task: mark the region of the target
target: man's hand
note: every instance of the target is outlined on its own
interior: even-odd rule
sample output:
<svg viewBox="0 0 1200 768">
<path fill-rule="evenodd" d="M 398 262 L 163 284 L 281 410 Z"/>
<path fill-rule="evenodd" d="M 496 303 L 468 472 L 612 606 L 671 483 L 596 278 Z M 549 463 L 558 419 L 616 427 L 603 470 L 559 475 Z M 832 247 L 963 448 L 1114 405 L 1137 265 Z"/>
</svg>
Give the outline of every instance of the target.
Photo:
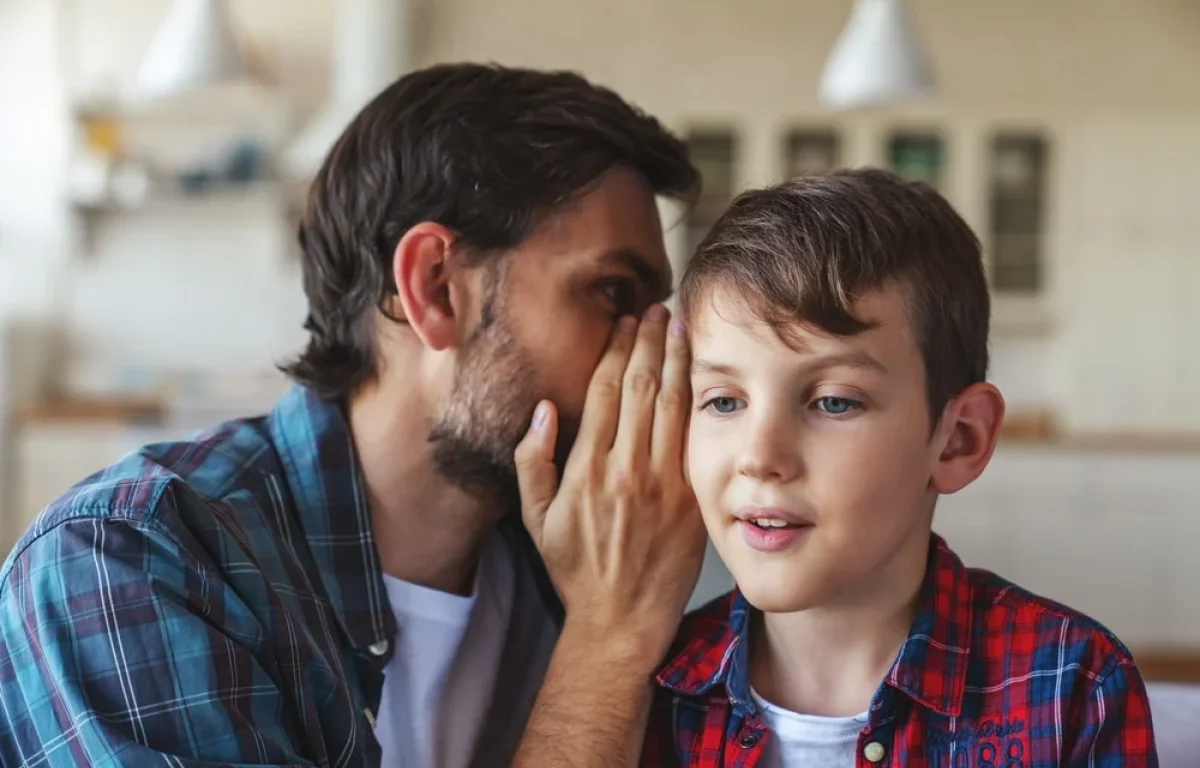
<svg viewBox="0 0 1200 768">
<path fill-rule="evenodd" d="M 559 488 L 553 459 L 558 417 L 551 403 L 540 403 L 530 430 L 515 452 L 524 518 L 566 609 L 566 620 L 512 768 L 630 768 L 637 764 L 652 696 L 651 676 L 668 648 L 702 565 L 705 537 L 702 520 L 683 472 L 684 432 L 690 406 L 689 357 L 681 325 L 674 325 L 668 334 L 666 308 L 655 305 L 640 325 L 630 317 L 621 322 L 592 378 L 580 428 Z"/>
<path fill-rule="evenodd" d="M 676 320 L 668 333 L 666 307 L 652 306 L 640 326 L 634 318 L 623 318 L 591 380 L 578 437 L 569 456 L 559 488 L 553 460 L 558 418 L 552 404 L 544 402 L 538 406 L 531 429 L 517 449 L 516 456 L 524 518 L 566 609 L 565 634 L 591 635 L 626 654 L 625 661 L 648 677 L 666 652 L 697 579 L 704 556 L 705 529 L 683 469 L 683 449 L 690 404 L 689 355 L 682 327 Z"/>
</svg>

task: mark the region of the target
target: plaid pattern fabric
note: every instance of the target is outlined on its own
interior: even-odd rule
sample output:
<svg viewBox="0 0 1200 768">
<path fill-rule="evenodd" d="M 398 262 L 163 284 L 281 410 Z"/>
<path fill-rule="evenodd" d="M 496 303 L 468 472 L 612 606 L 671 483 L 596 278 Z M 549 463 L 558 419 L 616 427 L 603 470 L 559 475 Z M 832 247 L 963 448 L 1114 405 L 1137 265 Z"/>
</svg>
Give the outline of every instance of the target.
<svg viewBox="0 0 1200 768">
<path fill-rule="evenodd" d="M 936 534 L 915 623 L 894 664 L 869 706 L 869 721 L 858 740 L 857 768 L 1156 768 L 1158 764 L 1146 691 L 1129 651 L 1101 625 L 1069 609 L 1033 595 L 985 571 L 966 568 Z M 771 736 L 760 719 L 747 676 L 750 604 L 736 591 L 687 616 L 669 662 L 661 669 L 643 752 L 642 766 L 754 768 Z"/>
<path fill-rule="evenodd" d="M 339 408 L 295 386 L 266 417 L 232 422 L 190 441 L 149 446 L 81 482 L 44 510 L 0 569 L 0 764 L 9 768 L 73 766 L 375 766 L 381 757 L 371 728 L 396 627 L 383 584 L 364 493 L 348 431 Z M 532 558 L 532 545 L 515 515 L 502 526 L 517 550 Z"/>
</svg>

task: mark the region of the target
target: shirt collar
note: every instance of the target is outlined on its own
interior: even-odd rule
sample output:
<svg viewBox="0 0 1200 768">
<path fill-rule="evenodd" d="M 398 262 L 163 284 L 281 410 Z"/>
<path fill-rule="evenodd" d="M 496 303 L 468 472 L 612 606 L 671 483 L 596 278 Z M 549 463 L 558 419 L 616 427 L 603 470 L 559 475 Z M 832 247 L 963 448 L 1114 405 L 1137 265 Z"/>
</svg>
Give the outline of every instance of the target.
<svg viewBox="0 0 1200 768">
<path fill-rule="evenodd" d="M 932 533 L 929 559 L 913 626 L 883 683 L 904 693 L 923 706 L 945 716 L 959 716 L 965 686 L 973 617 L 973 591 L 966 567 L 939 536 Z M 752 607 L 737 589 L 717 603 L 684 619 L 680 646 L 656 677 L 660 685 L 684 695 L 703 695 L 722 682 L 736 715 L 747 716 L 755 711 L 748 680 L 748 636 Z"/>
<path fill-rule="evenodd" d="M 284 469 L 286 481 L 321 582 L 342 627 L 354 648 L 362 649 L 390 640 L 396 633 L 395 619 L 387 600 L 378 553 L 371 532 L 369 506 L 348 426 L 338 403 L 322 399 L 300 385 L 293 385 L 277 404 L 268 418 L 270 432 Z"/>
</svg>

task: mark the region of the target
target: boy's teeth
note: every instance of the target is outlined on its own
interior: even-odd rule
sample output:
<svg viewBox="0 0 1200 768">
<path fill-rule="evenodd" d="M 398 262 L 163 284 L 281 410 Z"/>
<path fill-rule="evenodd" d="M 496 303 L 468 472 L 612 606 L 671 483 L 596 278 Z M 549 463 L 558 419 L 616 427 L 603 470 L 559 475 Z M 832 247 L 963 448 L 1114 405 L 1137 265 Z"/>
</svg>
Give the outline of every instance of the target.
<svg viewBox="0 0 1200 768">
<path fill-rule="evenodd" d="M 758 526 L 764 528 L 780 528 L 785 527 L 788 525 L 785 521 L 777 519 L 756 519 L 752 521 Z"/>
</svg>

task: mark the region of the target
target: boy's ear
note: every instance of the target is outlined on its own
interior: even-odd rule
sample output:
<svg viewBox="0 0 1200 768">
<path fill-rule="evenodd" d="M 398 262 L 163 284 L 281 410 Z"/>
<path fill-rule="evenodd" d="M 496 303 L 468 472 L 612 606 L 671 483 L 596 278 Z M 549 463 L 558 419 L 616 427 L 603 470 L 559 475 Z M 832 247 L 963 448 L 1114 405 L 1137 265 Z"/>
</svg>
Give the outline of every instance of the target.
<svg viewBox="0 0 1200 768">
<path fill-rule="evenodd" d="M 993 454 L 999 435 L 1005 412 L 1005 402 L 999 390 L 990 383 L 982 382 L 970 386 L 953 398 L 946 406 L 935 439 L 938 452 L 931 479 L 932 490 L 940 494 L 955 493 L 970 484 L 983 472 Z"/>
<path fill-rule="evenodd" d="M 463 293 L 464 286 L 456 278 L 462 272 L 453 258 L 454 234 L 444 226 L 431 222 L 422 222 L 409 229 L 400 239 L 393 254 L 392 269 L 398 307 L 405 321 L 428 348 L 439 351 L 457 346 L 463 337 L 467 298 Z"/>
</svg>

